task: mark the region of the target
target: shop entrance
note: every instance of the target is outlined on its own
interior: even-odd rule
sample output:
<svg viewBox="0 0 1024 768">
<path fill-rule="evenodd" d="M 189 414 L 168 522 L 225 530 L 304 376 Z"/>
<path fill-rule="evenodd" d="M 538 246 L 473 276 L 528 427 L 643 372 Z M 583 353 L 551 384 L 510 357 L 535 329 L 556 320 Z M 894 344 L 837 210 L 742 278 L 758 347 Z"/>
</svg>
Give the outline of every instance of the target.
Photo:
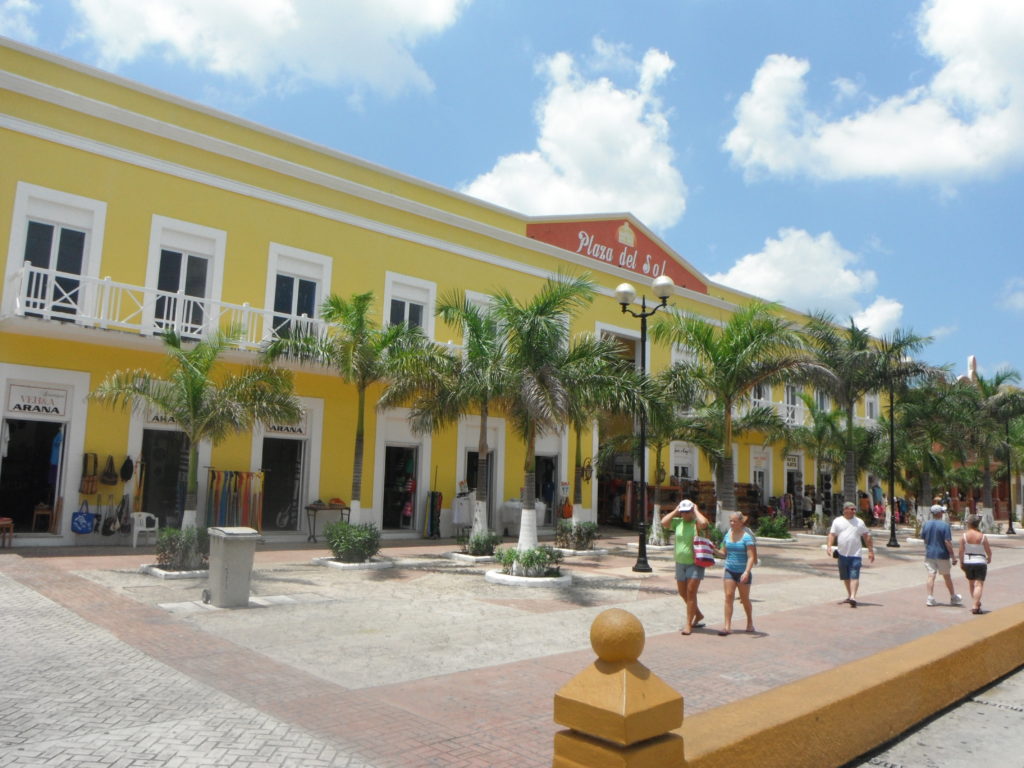
<svg viewBox="0 0 1024 768">
<path fill-rule="evenodd" d="M 262 464 L 265 475 L 264 490 L 264 505 L 263 526 L 265 530 L 278 531 L 297 531 L 299 519 L 299 511 L 303 507 L 301 493 L 304 468 L 305 440 L 266 437 L 263 442 Z"/>
<path fill-rule="evenodd" d="M 186 441 L 185 434 L 174 430 L 145 429 L 143 433 L 142 456 L 142 503 L 141 510 L 157 516 L 161 528 L 169 526 L 180 526 L 179 508 L 183 508 L 186 477 L 179 477 L 181 453 Z"/>
<path fill-rule="evenodd" d="M 6 419 L 3 424 L 2 457 L 0 465 L 0 496 L 3 500 L 3 516 L 13 518 L 15 532 L 47 532 L 53 518 L 49 516 L 39 518 L 36 531 L 32 529 L 34 508 L 42 503 L 51 509 L 55 509 L 63 459 L 64 424 L 59 422 L 12 419 Z"/>
<path fill-rule="evenodd" d="M 418 468 L 418 446 L 386 445 L 385 450 L 384 483 L 383 494 L 382 529 L 413 529 L 417 506 L 417 496 L 416 479 Z"/>
</svg>

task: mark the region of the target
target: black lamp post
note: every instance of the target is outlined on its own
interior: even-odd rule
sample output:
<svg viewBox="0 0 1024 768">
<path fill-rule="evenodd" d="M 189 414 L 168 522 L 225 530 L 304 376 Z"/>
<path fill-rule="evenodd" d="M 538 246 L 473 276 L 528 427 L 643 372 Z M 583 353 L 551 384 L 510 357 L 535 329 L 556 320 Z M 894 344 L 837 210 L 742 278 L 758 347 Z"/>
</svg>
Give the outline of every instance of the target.
<svg viewBox="0 0 1024 768">
<path fill-rule="evenodd" d="M 1007 536 L 1016 534 L 1013 524 L 1014 511 L 1012 489 L 1013 483 L 1012 460 L 1012 453 L 1010 443 L 1010 429 L 1009 420 L 1005 421 L 1006 439 L 1006 457 L 1007 479 L 1008 483 L 1007 487 L 1008 507 L 1008 527 L 1006 532 Z"/>
<path fill-rule="evenodd" d="M 890 537 L 886 547 L 900 548 L 896 533 L 896 521 L 897 509 L 894 492 L 895 474 L 895 446 L 894 415 L 895 395 L 894 378 L 890 370 L 889 389 L 889 467 L 889 496 L 890 518 Z"/>
<path fill-rule="evenodd" d="M 666 275 L 661 275 L 653 280 L 651 288 L 660 302 L 648 311 L 645 297 L 641 297 L 641 310 L 637 312 L 629 308 L 636 298 L 636 290 L 630 283 L 620 284 L 616 289 L 615 294 L 623 312 L 641 320 L 640 350 L 640 372 L 646 375 L 647 318 L 655 314 L 658 310 L 667 306 L 668 299 L 674 291 L 674 282 Z M 638 558 L 632 570 L 636 572 L 651 572 L 652 569 L 647 560 L 646 541 L 646 487 L 646 413 L 641 408 L 640 419 L 639 474 L 640 478 L 638 498 L 639 514 L 639 539 Z"/>
</svg>

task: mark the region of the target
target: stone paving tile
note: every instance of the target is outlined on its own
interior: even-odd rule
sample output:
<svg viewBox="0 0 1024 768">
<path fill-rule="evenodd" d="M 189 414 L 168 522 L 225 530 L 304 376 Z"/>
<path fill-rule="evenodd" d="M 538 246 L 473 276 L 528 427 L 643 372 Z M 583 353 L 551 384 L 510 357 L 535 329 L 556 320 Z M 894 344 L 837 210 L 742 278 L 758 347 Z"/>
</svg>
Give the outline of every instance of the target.
<svg viewBox="0 0 1024 768">
<path fill-rule="evenodd" d="M 293 602 L 270 600 L 260 609 L 175 616 L 146 600 L 147 595 L 184 595 L 187 590 L 163 586 L 155 590 L 129 574 L 79 576 L 72 571 L 87 569 L 89 558 L 0 558 L 0 569 L 20 581 L 0 581 L 5 597 L 9 583 L 31 595 L 21 622 L 46 629 L 71 624 L 64 643 L 20 646 L 38 668 L 59 657 L 58 672 L 19 682 L 10 689 L 48 694 L 49 710 L 28 711 L 20 732 L 36 735 L 22 744 L 0 744 L 0 765 L 114 765 L 126 755 L 107 748 L 121 738 L 135 764 L 182 765 L 339 765 L 408 768 L 419 766 L 539 768 L 551 762 L 552 692 L 594 659 L 590 650 L 547 652 L 558 633 L 582 634 L 599 608 L 616 603 L 640 614 L 649 632 L 642 661 L 685 695 L 688 714 L 756 693 L 970 618 L 963 609 L 925 609 L 920 551 L 889 552 L 864 573 L 861 609 L 835 605 L 842 592 L 832 563 L 810 543 L 793 553 L 764 551 L 754 593 L 758 635 L 721 638 L 709 630 L 684 638 L 668 628 L 682 612 L 666 558 L 654 557 L 655 574 L 632 574 L 632 555 L 581 562 L 579 583 L 570 592 L 522 590 L 530 595 L 482 586 L 481 569 L 432 565 L 428 559 L 451 545 L 392 547 L 388 556 L 420 561 L 416 568 L 397 568 L 364 576 L 337 572 L 329 580 L 313 582 L 309 566 L 287 565 L 309 560 L 310 552 L 258 552 L 254 592 L 265 598 L 288 595 Z M 498 641 L 512 661 L 355 689 L 331 681 L 325 670 L 301 669 L 255 637 L 223 634 L 242 618 L 250 635 L 259 634 L 259 617 L 285 617 L 300 627 L 321 612 L 336 621 L 340 610 L 365 602 L 381 609 L 394 603 L 398 612 L 373 611 L 367 623 L 344 627 L 351 640 L 364 632 L 381 632 L 381 621 L 401 622 L 409 588 L 417 590 L 415 610 L 454 629 L 437 634 L 457 654 L 460 628 L 484 615 L 501 631 Z M 1024 564 L 994 572 L 985 602 L 995 608 L 1017 600 L 1014 586 L 1024 575 Z M 721 588 L 709 577 L 701 598 L 709 617 L 721 616 Z M 153 703 L 150 675 L 166 678 L 179 706 Z M 179 740 L 164 756 L 146 752 L 168 734 Z M 0 723 L 19 706 L 14 694 L 0 700 Z M 102 555 L 105 566 L 124 570 L 128 555 Z M 332 607 L 297 598 L 308 594 L 329 594 Z M 114 673 L 99 660 L 105 653 L 123 660 Z M 48 739 L 42 737 L 56 711 L 62 724 Z M 541 647 L 530 634 L 543 625 L 548 633 Z M 373 660 L 354 650 L 363 664 L 386 663 L 385 655 Z M 397 654 L 426 650 L 399 643 Z M 80 687 L 65 681 L 79 673 L 84 682 Z M 456 592 L 470 584 L 473 597 Z"/>
<path fill-rule="evenodd" d="M 341 753 L 335 746 L 314 737 L 301 729 L 260 712 L 165 665 L 0 572 L 0 592 L 3 596 L 4 619 L 0 624 L 0 644 L 7 658 L 17 662 L 5 664 L 0 697 L 0 766 L 72 765 L 76 768 L 130 766 L 231 766 L 238 768 L 268 766 L 372 768 L 370 764 Z"/>
</svg>

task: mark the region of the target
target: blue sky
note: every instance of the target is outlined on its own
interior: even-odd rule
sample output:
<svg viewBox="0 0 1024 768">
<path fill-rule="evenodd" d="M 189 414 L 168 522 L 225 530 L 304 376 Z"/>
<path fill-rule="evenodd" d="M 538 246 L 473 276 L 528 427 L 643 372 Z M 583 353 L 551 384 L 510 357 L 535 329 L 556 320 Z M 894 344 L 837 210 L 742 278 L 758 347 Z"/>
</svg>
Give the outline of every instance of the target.
<svg viewBox="0 0 1024 768">
<path fill-rule="evenodd" d="M 982 374 L 1008 365 L 1024 372 L 1024 258 L 1024 194 L 1024 2 L 1017 0 L 484 0 L 0 0 L 0 33 L 443 186 L 535 215 L 631 211 L 695 267 L 712 279 L 800 310 L 825 309 L 884 334 L 898 327 L 935 337 L 922 357 L 964 373 L 967 355 L 976 355 Z"/>
</svg>

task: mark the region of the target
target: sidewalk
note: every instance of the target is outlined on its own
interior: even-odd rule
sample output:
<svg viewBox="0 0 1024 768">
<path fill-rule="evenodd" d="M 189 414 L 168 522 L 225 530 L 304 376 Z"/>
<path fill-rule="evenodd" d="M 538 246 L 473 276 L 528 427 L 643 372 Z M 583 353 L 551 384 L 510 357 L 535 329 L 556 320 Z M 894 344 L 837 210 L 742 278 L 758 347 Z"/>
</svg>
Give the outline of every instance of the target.
<svg viewBox="0 0 1024 768">
<path fill-rule="evenodd" d="M 327 554 L 321 545 L 259 549 L 252 589 L 258 608 L 216 611 L 198 603 L 206 579 L 163 581 L 134 572 L 153 550 L 23 550 L 0 554 L 0 593 L 12 619 L 0 623 L 0 638 L 12 679 L 0 694 L 0 766 L 59 765 L 231 766 L 444 766 L 451 768 L 551 765 L 553 692 L 593 660 L 588 638 L 591 620 L 606 607 L 623 607 L 640 617 L 648 635 L 641 661 L 683 694 L 690 715 L 865 656 L 972 618 L 968 608 L 924 606 L 923 549 L 912 544 L 889 550 L 881 539 L 876 564 L 864 569 L 858 609 L 836 604 L 845 594 L 819 540 L 803 538 L 796 544 L 762 545 L 752 593 L 758 634 L 717 637 L 722 611 L 720 568 L 712 569 L 700 593 L 709 628 L 680 636 L 682 603 L 676 594 L 670 552 L 648 552 L 653 574 L 634 574 L 635 538 L 609 529 L 604 558 L 567 558 L 575 582 L 569 589 L 515 588 L 485 583 L 483 567 L 439 558 L 453 543 L 387 542 L 384 554 L 398 564 L 389 570 L 343 571 L 310 565 L 312 557 Z M 983 604 L 988 611 L 1016 602 L 1024 572 L 1024 537 L 992 540 L 995 553 Z M 958 571 L 957 590 L 967 591 Z M 734 625 L 743 626 L 740 606 Z"/>
</svg>

